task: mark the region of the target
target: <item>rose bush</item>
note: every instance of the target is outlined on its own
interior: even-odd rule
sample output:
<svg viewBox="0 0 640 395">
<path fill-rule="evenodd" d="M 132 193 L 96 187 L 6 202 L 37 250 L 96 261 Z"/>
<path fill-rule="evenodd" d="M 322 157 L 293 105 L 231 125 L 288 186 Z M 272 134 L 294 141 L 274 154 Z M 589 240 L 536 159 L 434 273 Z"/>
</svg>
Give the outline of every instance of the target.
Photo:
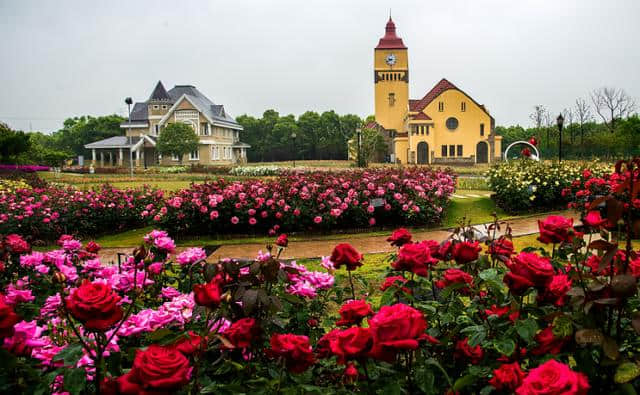
<svg viewBox="0 0 640 395">
<path fill-rule="evenodd" d="M 335 257 L 350 257 L 338 269 L 329 257 L 318 263 L 319 271 L 278 257 L 285 247 L 260 252 L 255 260 L 241 261 L 230 259 L 209 262 L 197 249 L 176 256 L 174 243 L 164 231 L 151 231 L 120 267 L 103 264 L 97 256 L 100 247 L 62 235 L 57 251 L 37 252 L 20 236 L 4 235 L 0 247 L 0 337 L 0 385 L 6 393 L 194 394 L 199 393 L 366 393 L 395 394 L 496 393 L 537 394 L 636 393 L 640 386 L 640 300 L 636 283 L 640 275 L 640 253 L 630 243 L 633 219 L 629 212 L 640 189 L 634 191 L 635 178 L 602 201 L 621 209 L 619 216 L 612 210 L 606 218 L 628 233 L 607 231 L 608 224 L 592 225 L 603 240 L 593 240 L 593 234 L 582 235 L 567 218 L 548 218 L 539 223 L 544 248 L 530 247 L 515 252 L 509 234 L 490 233 L 481 240 L 471 239 L 477 232 L 462 226 L 443 242 L 409 239 L 388 258 L 385 277 L 374 281 L 360 274 L 369 263 L 351 246 Z M 397 264 L 401 249 L 415 252 L 405 257 L 421 264 Z M 416 265 L 423 275 L 414 275 Z"/>
</svg>

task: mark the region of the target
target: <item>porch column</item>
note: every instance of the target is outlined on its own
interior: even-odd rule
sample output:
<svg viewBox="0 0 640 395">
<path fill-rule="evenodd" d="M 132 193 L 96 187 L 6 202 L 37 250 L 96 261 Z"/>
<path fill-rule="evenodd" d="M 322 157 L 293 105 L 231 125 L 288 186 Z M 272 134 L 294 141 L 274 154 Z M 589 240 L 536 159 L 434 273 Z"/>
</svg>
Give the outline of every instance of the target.
<svg viewBox="0 0 640 395">
<path fill-rule="evenodd" d="M 136 166 L 138 166 L 139 167 L 141 163 L 140 161 L 141 157 L 141 151 L 139 147 L 136 151 Z"/>
<path fill-rule="evenodd" d="M 122 166 L 123 164 L 123 149 L 121 148 L 119 148 L 119 157 L 118 162 L 119 166 Z"/>
<path fill-rule="evenodd" d="M 96 150 L 94 149 L 90 150 L 92 151 L 92 161 L 95 166 L 96 160 Z"/>
<path fill-rule="evenodd" d="M 140 154 L 142 163 L 142 166 L 145 166 L 145 154 L 144 145 L 142 145 L 140 151 L 139 150 Z"/>
<path fill-rule="evenodd" d="M 104 151 L 100 151 L 100 167 L 104 167 Z"/>
</svg>

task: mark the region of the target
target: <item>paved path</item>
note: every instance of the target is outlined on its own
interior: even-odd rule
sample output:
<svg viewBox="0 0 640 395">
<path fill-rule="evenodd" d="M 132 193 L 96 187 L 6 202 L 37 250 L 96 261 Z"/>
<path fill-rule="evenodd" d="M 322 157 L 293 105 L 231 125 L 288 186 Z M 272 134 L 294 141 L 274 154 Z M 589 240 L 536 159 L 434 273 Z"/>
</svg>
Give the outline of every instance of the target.
<svg viewBox="0 0 640 395">
<path fill-rule="evenodd" d="M 349 242 L 360 252 L 364 254 L 390 252 L 396 249 L 386 241 L 387 236 L 344 235 L 344 239 L 320 240 L 311 239 L 306 241 L 291 242 L 281 255 L 283 259 L 315 258 L 330 255 L 334 246 L 342 242 Z M 234 245 L 222 245 L 209 256 L 211 261 L 223 258 L 254 259 L 259 250 L 265 251 L 265 245 L 257 243 Z M 524 218 L 515 219 L 508 221 L 512 229 L 513 236 L 520 236 L 532 234 L 538 232 L 537 220 L 546 218 L 549 214 L 543 214 Z M 450 237 L 450 232 L 446 230 L 412 230 L 413 240 L 435 240 L 441 242 Z M 106 248 L 100 251 L 100 258 L 105 262 L 117 262 L 117 252 L 131 253 L 132 248 Z M 574 224 L 579 224 L 579 217 L 577 213 L 566 211 L 561 215 L 574 218 Z M 483 230 L 485 225 L 475 225 L 476 229 Z M 178 247 L 178 253 L 189 247 Z"/>
</svg>

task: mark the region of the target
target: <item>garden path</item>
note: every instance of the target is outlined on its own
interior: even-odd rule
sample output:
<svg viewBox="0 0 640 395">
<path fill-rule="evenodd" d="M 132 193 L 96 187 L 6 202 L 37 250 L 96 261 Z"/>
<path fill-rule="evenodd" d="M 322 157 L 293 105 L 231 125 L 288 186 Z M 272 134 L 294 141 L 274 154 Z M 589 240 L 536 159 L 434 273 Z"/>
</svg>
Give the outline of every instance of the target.
<svg viewBox="0 0 640 395">
<path fill-rule="evenodd" d="M 318 257 L 330 255 L 334 245 L 344 242 L 350 243 L 360 252 L 364 254 L 390 252 L 396 249 L 386 241 L 387 236 L 376 236 L 354 237 L 345 234 L 343 239 L 321 240 L 313 240 L 291 242 L 288 247 L 281 253 L 281 258 L 286 259 L 319 258 Z M 215 250 L 208 258 L 213 261 L 223 258 L 254 259 L 260 250 L 265 251 L 265 245 L 257 243 L 248 243 L 246 244 L 224 245 Z M 521 236 L 533 234 L 538 232 L 538 220 L 546 218 L 549 214 L 542 214 L 525 218 L 519 218 L 508 221 L 512 229 L 512 236 Z M 414 229 L 412 232 L 414 240 L 435 240 L 439 242 L 446 240 L 450 235 L 450 231 L 441 229 L 420 231 Z M 132 247 L 126 248 L 105 248 L 100 251 L 100 257 L 105 262 L 117 262 L 117 253 L 131 254 Z M 579 224 L 578 212 L 566 211 L 559 214 L 574 219 L 574 224 Z M 484 228 L 483 224 L 473 226 L 481 232 Z M 189 247 L 177 247 L 177 253 L 181 252 Z"/>
</svg>

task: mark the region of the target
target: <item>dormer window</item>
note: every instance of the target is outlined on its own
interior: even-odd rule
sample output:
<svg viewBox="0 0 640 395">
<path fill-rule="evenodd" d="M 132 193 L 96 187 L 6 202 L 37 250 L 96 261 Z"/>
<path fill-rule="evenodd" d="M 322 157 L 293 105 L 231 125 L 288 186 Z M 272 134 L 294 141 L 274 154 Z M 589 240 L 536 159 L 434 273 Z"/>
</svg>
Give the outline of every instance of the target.
<svg viewBox="0 0 640 395">
<path fill-rule="evenodd" d="M 168 109 L 167 108 L 167 105 L 163 105 L 160 107 L 164 110 Z"/>
<path fill-rule="evenodd" d="M 153 105 L 153 109 L 156 110 L 160 109 L 159 108 L 159 105 Z"/>
</svg>

